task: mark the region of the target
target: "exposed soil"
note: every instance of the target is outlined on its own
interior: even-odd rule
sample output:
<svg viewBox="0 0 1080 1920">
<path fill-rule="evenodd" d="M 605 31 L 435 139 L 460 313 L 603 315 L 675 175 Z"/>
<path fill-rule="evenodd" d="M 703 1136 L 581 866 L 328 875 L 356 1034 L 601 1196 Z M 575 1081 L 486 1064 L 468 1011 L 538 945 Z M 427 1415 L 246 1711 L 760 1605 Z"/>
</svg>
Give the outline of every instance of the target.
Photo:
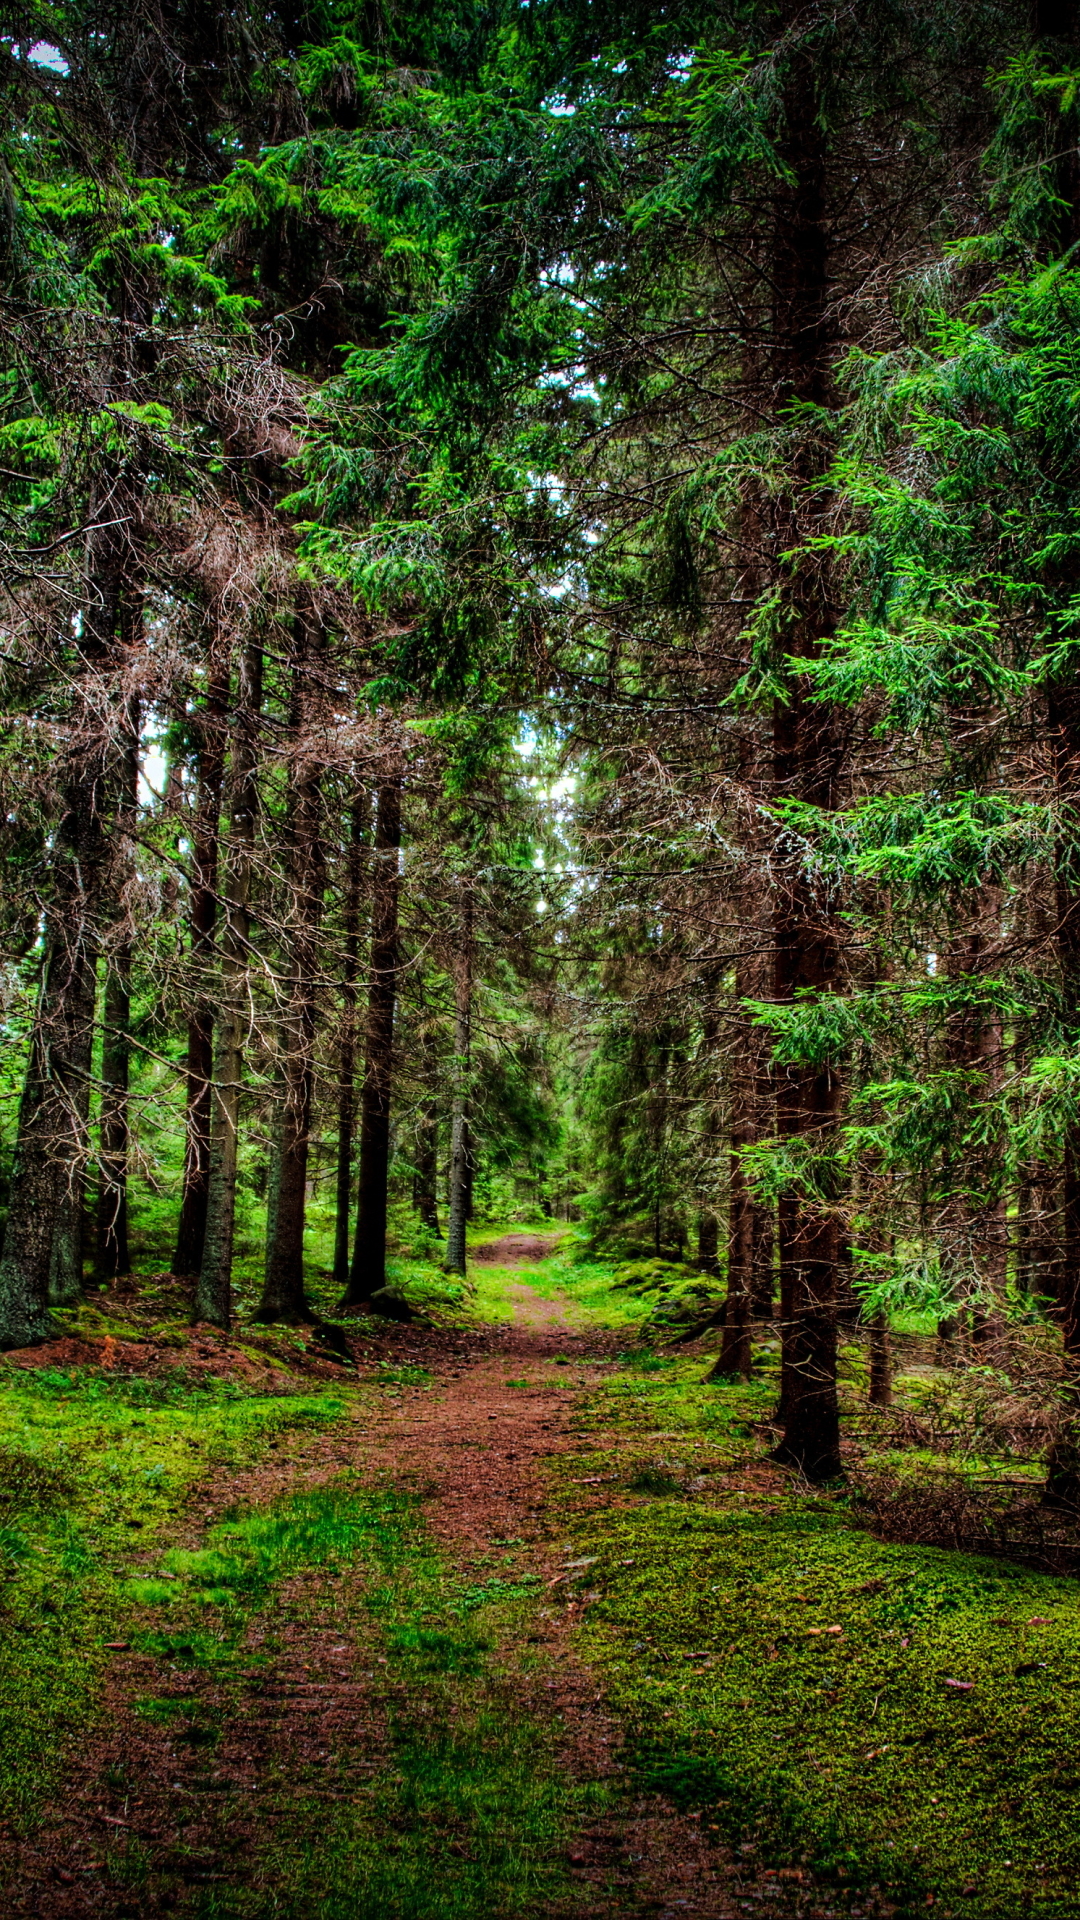
<svg viewBox="0 0 1080 1920">
<path fill-rule="evenodd" d="M 179 1535 L 181 1543 L 197 1544 L 207 1519 L 227 1503 L 261 1502 L 329 1477 L 347 1463 L 373 1483 L 417 1489 L 435 1538 L 463 1569 L 490 1556 L 493 1542 L 520 1542 L 517 1567 L 539 1574 L 546 1591 L 537 1626 L 542 1658 L 518 1701 L 523 1710 L 562 1724 L 561 1761 L 577 1777 L 613 1783 L 612 1810 L 574 1838 L 567 1862 L 575 1892 L 547 1920 L 626 1914 L 733 1920 L 761 1900 L 781 1920 L 848 1909 L 798 1874 L 769 1872 L 767 1863 L 743 1864 L 695 1817 L 621 1784 L 620 1731 L 605 1709 L 595 1676 L 575 1659 L 570 1634 L 583 1602 L 570 1596 L 565 1578 L 567 1505 L 550 1495 L 545 1462 L 586 1444 L 613 1448 L 630 1444 L 626 1435 L 571 1429 L 583 1389 L 598 1380 L 620 1342 L 617 1335 L 575 1332 L 562 1317 L 561 1305 L 521 1287 L 514 1326 L 465 1330 L 380 1325 L 356 1345 L 362 1373 L 378 1357 L 422 1364 L 434 1377 L 434 1386 L 401 1385 L 326 1433 L 293 1436 L 238 1480 L 198 1491 Z M 259 1617 L 252 1621 L 251 1667 L 239 1702 L 209 1674 L 118 1648 L 110 1671 L 103 1727 L 74 1754 L 65 1796 L 34 1840 L 22 1844 L 5 1912 L 51 1920 L 194 1913 L 211 1883 L 259 1885 L 259 1859 L 270 1858 L 291 1796 L 331 1799 L 339 1790 L 326 1766 L 334 1747 L 348 1747 L 359 1779 L 376 1773 L 385 1756 L 387 1719 L 398 1692 L 383 1663 L 334 1622 L 348 1583 L 336 1585 L 322 1613 L 278 1628 L 275 1659 L 259 1666 Z M 193 1724 L 221 1723 L 221 1741 L 207 1754 L 137 1717 L 132 1701 L 148 1693 L 182 1698 Z M 107 1849 L 135 1844 L 148 1864 L 138 1889 L 123 1889 L 103 1866 Z M 581 1512 L 621 1496 L 589 1479 L 577 1483 L 572 1504 Z M 527 1236 L 507 1236 L 515 1245 L 550 1247 Z"/>
<path fill-rule="evenodd" d="M 503 1266 L 512 1266 L 545 1259 L 554 1252 L 563 1235 L 522 1234 L 509 1234 L 470 1250 L 470 1259 L 483 1264 Z"/>
</svg>

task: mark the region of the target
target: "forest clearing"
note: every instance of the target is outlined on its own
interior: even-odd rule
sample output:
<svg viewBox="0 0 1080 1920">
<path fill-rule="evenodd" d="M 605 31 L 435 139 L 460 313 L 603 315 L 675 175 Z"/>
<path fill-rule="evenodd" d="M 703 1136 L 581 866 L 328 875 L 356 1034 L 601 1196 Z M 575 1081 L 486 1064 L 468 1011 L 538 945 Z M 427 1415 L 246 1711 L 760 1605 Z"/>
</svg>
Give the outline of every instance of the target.
<svg viewBox="0 0 1080 1920">
<path fill-rule="evenodd" d="M 0 23 L 0 1913 L 51 1920 L 489 1920 L 774 1913 L 782 1920 L 1077 1920 L 1080 1891 L 1080 5 L 1039 0 L 9 0 Z"/>
</svg>

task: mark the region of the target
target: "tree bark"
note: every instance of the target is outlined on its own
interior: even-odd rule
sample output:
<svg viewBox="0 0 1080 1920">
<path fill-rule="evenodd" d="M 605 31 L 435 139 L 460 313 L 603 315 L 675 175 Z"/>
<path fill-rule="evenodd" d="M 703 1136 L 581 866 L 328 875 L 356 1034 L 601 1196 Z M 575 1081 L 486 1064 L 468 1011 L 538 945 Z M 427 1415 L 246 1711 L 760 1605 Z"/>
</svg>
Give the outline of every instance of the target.
<svg viewBox="0 0 1080 1920">
<path fill-rule="evenodd" d="M 870 1355 L 869 1400 L 872 1405 L 886 1408 L 891 1402 L 891 1347 L 888 1315 L 882 1310 L 870 1319 Z"/>
<path fill-rule="evenodd" d="M 335 1284 L 347 1287 L 349 1270 L 349 1238 L 355 1103 L 356 991 L 359 957 L 359 919 L 364 847 L 369 827 L 369 798 L 366 790 L 359 792 L 350 809 L 350 839 L 345 865 L 343 897 L 343 923 L 345 942 L 342 986 L 342 1017 L 339 1059 L 335 1203 L 335 1246 L 332 1278 Z"/>
<path fill-rule="evenodd" d="M 471 1033 L 474 958 L 473 949 L 473 903 L 470 884 L 465 882 L 463 894 L 460 943 L 455 966 L 455 1030 L 447 1244 L 445 1265 L 448 1272 L 464 1275 L 466 1271 L 466 1224 L 469 1213 L 469 1165 L 470 1159 L 469 1114 Z"/>
<path fill-rule="evenodd" d="M 177 1276 L 197 1276 L 201 1266 L 206 1225 L 210 1159 L 214 1013 L 211 971 L 217 910 L 218 852 L 230 668 L 229 660 L 211 657 L 204 705 L 199 718 L 197 789 L 193 833 L 189 916 L 191 960 L 195 1001 L 189 1020 L 186 1061 L 186 1106 L 184 1179 L 172 1270 Z"/>
<path fill-rule="evenodd" d="M 373 859 L 371 981 L 369 990 L 364 1079 L 362 1088 L 357 1217 L 352 1262 L 342 1307 L 363 1305 L 387 1284 L 385 1264 L 394 1025 L 399 957 L 398 947 L 399 863 L 402 781 L 400 776 L 379 788 Z"/>
<path fill-rule="evenodd" d="M 1080 679 L 1074 665 L 1049 681 L 1047 714 L 1058 812 L 1058 840 L 1054 874 L 1058 956 L 1063 1000 L 1063 1023 L 1074 1044 L 1080 1036 Z M 1057 1292 L 1066 1370 L 1066 1402 L 1062 1427 L 1050 1455 L 1045 1493 L 1046 1501 L 1073 1514 L 1080 1512 L 1080 1118 L 1065 1122 L 1061 1156 L 1061 1245 Z M 1064 255 L 1080 235 L 1080 164 L 1073 141 L 1059 142 L 1055 128 L 1054 138 L 1059 150 L 1056 185 L 1060 204 L 1059 250 Z M 1068 0 L 1035 0 L 1033 27 L 1038 38 L 1064 40 L 1074 50 L 1080 37 L 1080 9 Z M 1069 605 L 1076 591 L 1076 577 L 1047 580 L 1062 607 Z"/>
<path fill-rule="evenodd" d="M 109 743 L 98 706 L 98 677 L 110 669 L 119 620 L 125 568 L 129 561 L 129 536 L 119 488 L 109 496 L 109 526 L 95 527 L 87 541 L 87 587 L 52 862 L 52 897 L 46 913 L 45 946 L 35 1019 L 22 1093 L 0 1267 L 0 1349 L 15 1348 L 45 1340 L 51 1331 L 49 1305 L 71 1304 L 81 1292 L 83 1191 L 88 1153 L 88 1125 L 98 937 Z"/>
<path fill-rule="evenodd" d="M 752 1139 L 753 1065 L 749 1047 L 749 1034 L 738 1032 L 731 1057 L 731 1101 L 728 1248 L 728 1282 L 721 1350 L 712 1376 L 719 1378 L 750 1378 L 752 1354 L 751 1339 L 751 1295 L 754 1253 L 754 1207 L 746 1176 L 742 1152 Z M 746 962 L 742 960 L 736 970 L 736 1001 L 740 1003 L 749 993 Z"/>
<path fill-rule="evenodd" d="M 787 174 L 777 193 L 774 245 L 775 410 L 779 416 L 795 405 L 821 407 L 829 404 L 832 344 L 829 309 L 826 147 L 812 49 L 797 50 L 785 91 L 786 133 L 780 147 Z M 819 491 L 824 459 L 805 428 L 790 471 L 789 488 L 775 504 L 775 559 L 786 597 L 787 693 L 774 706 L 773 791 L 826 807 L 835 806 L 842 749 L 834 716 L 817 702 L 798 662 L 813 658 L 834 624 L 820 559 L 807 549 L 822 511 Z M 777 1455 L 818 1481 L 840 1472 L 835 1326 L 836 1222 L 829 1212 L 800 1191 L 785 1196 L 778 1213 L 784 1350 L 783 1435 Z M 777 851 L 775 925 L 775 998 L 788 1005 L 804 992 L 821 993 L 836 987 L 839 967 L 838 941 L 825 904 L 803 869 L 799 850 L 781 841 Z M 840 1077 L 833 1063 L 784 1067 L 777 1076 L 778 1136 L 824 1152 L 840 1115 Z"/>
<path fill-rule="evenodd" d="M 131 1044 L 131 990 L 133 947 L 132 909 L 125 893 L 133 872 L 132 849 L 138 801 L 140 702 L 133 698 L 127 702 L 124 717 L 125 742 L 119 772 L 119 787 L 114 829 L 114 867 L 117 872 L 116 900 L 119 934 L 107 955 L 102 1028 L 102 1086 L 100 1112 L 101 1174 L 97 1211 L 97 1238 L 95 1270 L 103 1281 L 129 1274 L 131 1266 L 128 1224 L 129 1099 Z M 133 631 L 124 635 L 130 646 L 136 638 Z"/>
<path fill-rule="evenodd" d="M 718 1025 L 711 998 L 703 1016 L 700 1056 L 704 1077 L 705 1112 L 703 1134 L 705 1186 L 712 1191 L 718 1176 L 718 1164 L 722 1134 L 722 1118 L 719 1102 L 715 1096 L 718 1067 L 716 1052 Z M 706 1203 L 698 1213 L 696 1262 L 700 1272 L 712 1278 L 719 1278 L 719 1220 L 713 1208 Z"/>
<path fill-rule="evenodd" d="M 218 1011 L 215 1019 L 211 1129 L 206 1223 L 202 1258 L 192 1306 L 196 1321 L 208 1321 L 228 1329 L 232 1314 L 232 1271 L 247 972 L 249 960 L 250 900 L 257 807 L 258 724 L 262 700 L 263 655 L 258 642 L 250 641 L 241 659 L 230 778 L 230 817 L 220 947 Z"/>
<path fill-rule="evenodd" d="M 718 1255 L 719 1241 L 719 1222 L 716 1214 L 710 1210 L 699 1213 L 697 1225 L 697 1246 L 696 1263 L 702 1273 L 714 1278 L 719 1277 L 720 1268 Z"/>
<path fill-rule="evenodd" d="M 425 1028 L 421 1038 L 422 1066 L 425 1091 L 419 1115 L 416 1162 L 415 1205 L 422 1223 L 432 1235 L 439 1236 L 438 1200 L 438 1142 L 439 1120 L 438 1089 L 438 1065 L 432 1034 Z"/>
<path fill-rule="evenodd" d="M 981 1169 L 969 1165 L 966 1149 L 953 1167 L 953 1177 L 961 1189 L 948 1206 L 961 1274 L 956 1296 L 960 1332 L 977 1348 L 992 1344 L 1001 1337 L 1007 1276 L 1008 1234 L 1006 1199 L 1001 1180 L 1000 1154 L 995 1166 L 988 1146 L 986 1165 Z M 999 1019 L 985 1019 L 978 1011 L 962 1008 L 949 1016 L 946 1044 L 949 1066 L 966 1077 L 970 1099 L 992 1098 L 1000 1087 L 1003 1071 L 1003 1036 Z M 993 969 L 996 935 L 1000 924 L 1000 902 L 995 892 L 981 888 L 973 912 L 975 924 L 949 944 L 944 964 L 948 978 L 959 986 Z"/>
<path fill-rule="evenodd" d="M 325 860 L 322 842 L 321 758 L 311 732 L 315 715 L 313 684 L 321 657 L 321 625 L 305 591 L 294 623 L 291 710 L 294 758 L 288 778 L 287 827 L 289 897 L 286 905 L 289 980 L 282 1034 L 282 1098 L 275 1145 L 276 1203 L 268 1229 L 264 1290 L 255 1317 L 261 1322 L 309 1322 L 316 1318 L 305 1294 L 303 1255 L 309 1149 L 314 1085 L 314 1046 L 316 1026 L 317 945 L 325 884 Z"/>
</svg>

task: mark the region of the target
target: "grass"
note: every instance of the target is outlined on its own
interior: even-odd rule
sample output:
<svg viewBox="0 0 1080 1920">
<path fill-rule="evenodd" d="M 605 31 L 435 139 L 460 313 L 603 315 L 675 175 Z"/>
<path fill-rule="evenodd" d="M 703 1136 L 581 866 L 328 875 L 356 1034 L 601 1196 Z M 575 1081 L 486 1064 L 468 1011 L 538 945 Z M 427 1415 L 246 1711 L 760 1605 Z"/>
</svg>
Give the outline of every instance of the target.
<svg viewBox="0 0 1080 1920">
<path fill-rule="evenodd" d="M 123 1637 L 128 1617 L 127 1583 L 135 1554 L 166 1536 L 172 1515 L 194 1481 L 210 1470 L 229 1472 L 276 1432 L 333 1419 L 341 1404 L 328 1396 L 257 1398 L 214 1387 L 197 1390 L 176 1379 L 165 1383 L 105 1379 L 72 1371 L 24 1371 L 0 1369 L 0 1458 L 4 1471 L 0 1507 L 0 1599 L 6 1630 L 0 1640 L 0 1817 L 25 1827 L 60 1781 L 65 1743 L 93 1718 L 109 1641 Z"/>
<path fill-rule="evenodd" d="M 596 1795 L 567 1781 L 555 1762 L 551 1728 L 521 1709 L 503 1651 L 533 1599 L 534 1582 L 514 1577 L 467 1582 L 432 1548 L 415 1501 L 397 1493 L 374 1494 L 345 1474 L 326 1486 L 214 1526 L 200 1552 L 169 1552 L 162 1563 L 177 1579 L 162 1589 L 148 1583 L 131 1598 L 157 1624 L 143 1627 L 136 1644 L 198 1666 L 207 1636 L 199 1616 L 212 1609 L 220 1625 L 209 1635 L 215 1646 L 246 1662 L 245 1638 L 256 1623 L 264 1660 L 280 1642 L 286 1620 L 301 1616 L 313 1630 L 327 1623 L 352 1646 L 359 1668 L 369 1668 L 376 1716 L 385 1718 L 386 1753 L 372 1773 L 369 1727 L 317 1756 L 292 1761 L 288 1781 L 271 1790 L 260 1811 L 262 1843 L 244 1883 L 215 1891 L 207 1913 L 251 1920 L 268 1910 L 320 1920 L 433 1919 L 534 1911 L 560 1888 L 566 1834 Z M 138 1703 L 141 1714 L 171 1739 L 183 1714 L 188 1738 L 211 1747 L 229 1737 L 229 1723 L 192 1714 L 190 1705 L 151 1696 Z M 243 1702 L 233 1706 L 237 1738 L 243 1739 Z"/>
<path fill-rule="evenodd" d="M 940 1911 L 1004 1920 L 1022 1913 L 1073 1920 L 1080 1855 L 1073 1810 L 1080 1779 L 1080 1608 L 1075 1582 L 964 1554 L 878 1543 L 855 1525 L 843 1497 L 767 1489 L 747 1471 L 760 1457 L 760 1442 L 748 1439 L 772 1391 L 766 1384 L 704 1385 L 701 1361 L 635 1361 L 594 1395 L 587 1419 L 628 1434 L 630 1452 L 561 1462 L 565 1501 L 583 1463 L 616 1465 L 624 1492 L 619 1504 L 572 1523 L 575 1553 L 596 1558 L 578 1649 L 602 1674 L 611 1704 L 628 1729 L 640 1781 L 706 1813 L 706 1825 L 781 1859 L 807 1861 L 840 1882 L 889 1890 L 904 1912 L 924 1911 L 931 1891 Z M 742 1491 L 696 1498 L 702 1467 L 743 1470 Z M 636 1449 L 645 1432 L 655 1444 L 647 1455 Z"/>
<path fill-rule="evenodd" d="M 270 1671 L 300 1633 L 332 1632 L 351 1648 L 357 1672 L 369 1674 L 372 1712 L 385 1734 L 373 1767 L 370 1724 L 328 1739 L 327 1752 L 298 1760 L 285 1745 L 259 1788 L 257 1843 L 241 1872 L 229 1872 L 228 1795 L 220 1802 L 220 1871 L 190 1909 L 212 1920 L 253 1920 L 269 1911 L 306 1920 L 426 1920 L 534 1912 L 564 1891 L 566 1839 L 599 1797 L 558 1766 L 553 1725 L 521 1704 L 536 1662 L 525 1641 L 538 1585 L 503 1555 L 496 1572 L 464 1575 L 432 1546 L 414 1498 L 363 1486 L 349 1473 L 262 1507 L 229 1513 L 203 1528 L 195 1545 L 177 1541 L 177 1522 L 193 1482 L 212 1473 L 223 1481 L 292 1428 L 294 1453 L 344 1412 L 340 1394 L 258 1397 L 243 1389 L 0 1369 L 0 1599 L 7 1626 L 0 1653 L 0 1817 L 27 1833 L 62 1786 L 70 1742 L 104 1737 L 99 1705 L 110 1641 L 131 1647 L 143 1663 L 132 1708 L 147 1737 L 186 1757 L 195 1789 L 230 1740 L 243 1752 L 249 1676 Z M 146 1901 L 185 1896 L 185 1872 L 132 1836 L 105 1849 L 104 1879 Z M 380 1367 L 378 1383 L 422 1388 L 431 1378 L 422 1367 Z M 122 1801 L 132 1786 L 121 1766 L 102 1789 Z M 177 1801 L 177 1855 L 183 1855 L 184 1799 Z M 370 1389 L 345 1388 L 358 1403 Z"/>
<path fill-rule="evenodd" d="M 515 1308 L 515 1289 L 525 1286 L 541 1301 L 559 1301 L 568 1326 L 584 1331 L 591 1327 L 621 1328 L 636 1334 L 650 1314 L 652 1304 L 633 1295 L 611 1292 L 611 1263 L 589 1258 L 576 1231 L 554 1221 L 538 1228 L 511 1223 L 469 1227 L 469 1246 L 482 1245 L 511 1233 L 560 1236 L 554 1252 L 543 1260 L 508 1266 L 471 1262 L 469 1269 L 471 1315 L 492 1325 L 511 1322 Z"/>
</svg>

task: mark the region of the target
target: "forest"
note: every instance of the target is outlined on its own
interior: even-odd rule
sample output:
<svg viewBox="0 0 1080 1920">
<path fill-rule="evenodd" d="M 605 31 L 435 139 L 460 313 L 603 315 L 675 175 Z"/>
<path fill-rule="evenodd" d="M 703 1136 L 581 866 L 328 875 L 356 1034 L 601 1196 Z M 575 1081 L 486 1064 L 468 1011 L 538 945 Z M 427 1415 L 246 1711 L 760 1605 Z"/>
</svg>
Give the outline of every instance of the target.
<svg viewBox="0 0 1080 1920">
<path fill-rule="evenodd" d="M 616 1920 L 616 1915 L 797 1920 L 1077 1920 L 1080 1858 L 1080 5 L 1048 0 L 6 0 L 0 28 L 0 1912 L 49 1920 Z"/>
</svg>

